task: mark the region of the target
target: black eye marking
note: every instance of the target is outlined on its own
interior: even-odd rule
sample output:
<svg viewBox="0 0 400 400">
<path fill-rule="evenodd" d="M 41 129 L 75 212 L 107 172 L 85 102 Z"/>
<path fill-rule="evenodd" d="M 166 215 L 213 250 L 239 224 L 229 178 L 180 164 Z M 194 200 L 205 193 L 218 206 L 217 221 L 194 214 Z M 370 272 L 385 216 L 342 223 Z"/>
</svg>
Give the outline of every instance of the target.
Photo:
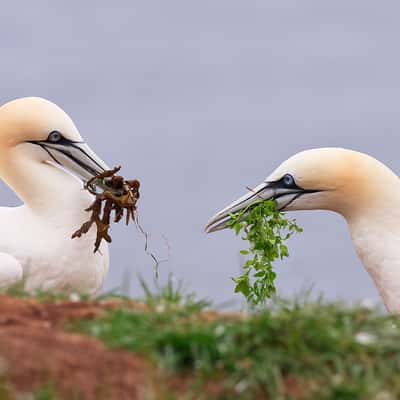
<svg viewBox="0 0 400 400">
<path fill-rule="evenodd" d="M 50 133 L 47 139 L 47 141 L 53 143 L 57 143 L 61 141 L 64 137 L 63 136 L 60 132 L 55 130 Z"/>
<path fill-rule="evenodd" d="M 38 145 L 42 147 L 44 147 L 48 146 L 53 147 L 50 145 L 57 145 L 57 147 L 63 146 L 66 147 L 71 147 L 69 146 L 76 147 L 80 144 L 84 144 L 84 141 L 80 140 L 73 140 L 66 138 L 63 134 L 56 130 L 54 130 L 48 135 L 47 139 L 43 140 L 28 140 L 27 143 L 30 143 Z"/>
<path fill-rule="evenodd" d="M 283 182 L 286 187 L 295 187 L 296 185 L 295 180 L 292 175 L 286 173 L 282 179 Z"/>
<path fill-rule="evenodd" d="M 305 189 L 299 186 L 296 182 L 294 177 L 290 174 L 285 174 L 279 179 L 275 181 L 266 182 L 268 188 L 274 189 L 274 193 L 273 196 L 275 199 L 289 195 L 297 194 L 297 196 L 290 201 L 293 201 L 303 194 L 307 194 L 320 192 L 323 190 L 317 189 Z"/>
</svg>

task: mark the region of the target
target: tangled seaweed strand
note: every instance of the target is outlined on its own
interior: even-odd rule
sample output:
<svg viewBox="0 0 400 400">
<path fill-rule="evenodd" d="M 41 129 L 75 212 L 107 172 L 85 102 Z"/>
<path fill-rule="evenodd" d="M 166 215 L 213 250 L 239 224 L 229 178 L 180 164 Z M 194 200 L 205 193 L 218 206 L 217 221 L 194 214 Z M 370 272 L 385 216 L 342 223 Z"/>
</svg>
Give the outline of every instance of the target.
<svg viewBox="0 0 400 400">
<path fill-rule="evenodd" d="M 122 168 L 119 166 L 98 175 L 89 180 L 85 185 L 85 189 L 95 196 L 95 201 L 84 211 L 91 212 L 90 219 L 83 224 L 77 231 L 73 233 L 72 239 L 80 237 L 88 232 L 94 223 L 97 229 L 97 233 L 94 248 L 94 252 L 98 252 L 102 239 L 111 244 L 112 240 L 109 233 L 111 217 L 111 214 L 114 210 L 114 223 L 120 222 L 126 211 L 126 226 L 130 221 L 137 222 L 136 216 L 137 202 L 140 196 L 139 192 L 140 182 L 137 180 L 126 180 L 121 176 L 115 175 Z M 95 185 L 96 182 L 102 182 L 108 189 L 101 193 L 96 192 Z"/>
</svg>

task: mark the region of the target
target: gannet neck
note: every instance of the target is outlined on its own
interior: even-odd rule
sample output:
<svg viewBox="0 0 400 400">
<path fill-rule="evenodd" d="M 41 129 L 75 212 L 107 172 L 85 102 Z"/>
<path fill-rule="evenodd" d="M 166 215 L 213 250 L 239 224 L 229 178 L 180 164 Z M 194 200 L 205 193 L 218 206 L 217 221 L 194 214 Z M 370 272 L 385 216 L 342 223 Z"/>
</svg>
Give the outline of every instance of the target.
<svg viewBox="0 0 400 400">
<path fill-rule="evenodd" d="M 390 168 L 374 158 L 364 154 L 347 151 L 347 157 L 336 171 L 332 168 L 332 173 L 336 173 L 338 183 L 333 191 L 321 192 L 320 201 L 325 195 L 326 209 L 340 213 L 344 217 L 349 227 L 355 250 L 361 261 L 374 282 L 388 311 L 400 314 L 400 179 Z"/>
<path fill-rule="evenodd" d="M 387 208 L 389 209 L 375 210 L 348 220 L 351 235 L 356 252 L 364 266 L 373 280 L 379 292 L 388 311 L 394 313 L 400 313 L 400 223 L 400 211 L 396 208 Z"/>
<path fill-rule="evenodd" d="M 293 209 L 326 209 L 341 214 L 347 222 L 356 252 L 375 284 L 387 309 L 394 313 L 400 313 L 400 179 L 391 169 L 371 156 L 357 152 L 341 149 L 325 149 L 304 154 L 307 164 L 299 175 L 299 182 L 307 187 L 322 188 L 322 191 L 305 197 L 293 205 Z M 310 167 L 309 158 L 316 155 L 321 159 L 325 158 L 324 162 L 319 161 L 320 168 Z"/>
<path fill-rule="evenodd" d="M 53 215 L 62 214 L 66 220 L 69 212 L 74 212 L 78 209 L 82 211 L 78 214 L 81 216 L 84 209 L 92 202 L 92 197 L 87 192 L 83 190 L 83 185 L 80 180 L 66 171 L 56 167 L 47 163 L 40 162 L 31 157 L 27 156 L 26 151 L 31 152 L 28 144 L 22 144 L 2 153 L 0 157 L 0 173 L 1 177 L 23 202 L 28 207 L 36 214 L 45 215 Z"/>
<path fill-rule="evenodd" d="M 400 179 L 390 168 L 372 157 L 359 153 L 353 153 L 346 166 L 346 171 L 340 174 L 342 185 L 333 193 L 327 194 L 330 198 L 328 209 L 342 214 L 348 224 L 356 253 L 374 282 L 388 311 L 395 313 L 400 313 L 400 186 Z"/>
</svg>

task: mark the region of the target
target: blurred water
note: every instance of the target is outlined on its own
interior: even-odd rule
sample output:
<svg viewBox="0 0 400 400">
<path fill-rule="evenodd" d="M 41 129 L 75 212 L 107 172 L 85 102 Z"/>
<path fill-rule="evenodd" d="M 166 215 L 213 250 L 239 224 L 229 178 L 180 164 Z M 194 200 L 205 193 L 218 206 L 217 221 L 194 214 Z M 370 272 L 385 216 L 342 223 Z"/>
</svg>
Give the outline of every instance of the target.
<svg viewBox="0 0 400 400">
<path fill-rule="evenodd" d="M 208 296 L 219 302 L 234 298 L 230 278 L 238 272 L 240 242 L 230 231 L 207 237 L 201 229 L 212 213 L 242 193 L 247 185 L 256 184 L 289 155 L 304 149 L 323 146 L 343 146 L 370 153 L 395 169 L 399 169 L 399 55 L 398 48 L 400 3 L 393 1 L 382 3 L 366 0 L 323 2 L 317 0 L 297 1 L 219 0 L 121 1 L 116 3 L 92 0 L 78 3 L 37 0 L 33 2 L 12 1 L 2 4 L 0 15 L 1 81 L 0 102 L 26 95 L 42 96 L 57 102 L 70 114 L 91 146 L 111 165 L 123 164 L 125 175 L 142 180 L 141 219 L 145 229 L 153 233 L 153 248 L 163 257 L 163 234 L 167 236 L 171 251 L 170 261 L 160 267 L 161 280 L 171 271 L 202 296 Z M 292 294 L 312 284 L 328 298 L 376 298 L 376 292 L 354 253 L 345 224 L 338 216 L 326 213 L 298 213 L 298 221 L 306 231 L 290 243 L 292 257 L 278 268 L 280 293 Z M 117 225 L 113 230 L 112 261 L 106 289 L 120 285 L 127 270 L 151 278 L 153 271 L 152 260 L 144 253 L 142 236 L 133 230 Z M 13 195 L 2 184 L 0 199 L 2 204 L 18 204 Z M 133 278 L 132 293 L 138 293 L 138 285 Z"/>
</svg>

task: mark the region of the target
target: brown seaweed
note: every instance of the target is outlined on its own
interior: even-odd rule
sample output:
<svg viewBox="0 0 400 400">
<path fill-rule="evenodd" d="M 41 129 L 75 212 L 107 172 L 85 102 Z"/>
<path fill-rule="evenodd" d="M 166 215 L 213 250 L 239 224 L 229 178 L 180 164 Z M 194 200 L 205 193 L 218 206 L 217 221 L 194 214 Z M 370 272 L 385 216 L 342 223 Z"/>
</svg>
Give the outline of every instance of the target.
<svg viewBox="0 0 400 400">
<path fill-rule="evenodd" d="M 126 180 L 121 176 L 115 174 L 120 171 L 121 167 L 116 167 L 113 169 L 99 174 L 88 181 L 85 185 L 85 189 L 95 196 L 93 203 L 84 211 L 91 212 L 91 216 L 77 231 L 73 233 L 72 238 L 78 238 L 89 231 L 94 223 L 96 226 L 97 232 L 94 247 L 94 253 L 98 250 L 103 239 L 110 244 L 112 240 L 109 233 L 112 212 L 114 212 L 114 217 L 113 222 L 117 223 L 121 221 L 125 214 L 125 221 L 127 226 L 132 221 L 137 222 L 136 212 L 137 208 L 137 202 L 140 196 L 139 189 L 141 183 L 137 180 Z M 96 187 L 100 187 L 104 190 L 98 193 Z"/>
</svg>

